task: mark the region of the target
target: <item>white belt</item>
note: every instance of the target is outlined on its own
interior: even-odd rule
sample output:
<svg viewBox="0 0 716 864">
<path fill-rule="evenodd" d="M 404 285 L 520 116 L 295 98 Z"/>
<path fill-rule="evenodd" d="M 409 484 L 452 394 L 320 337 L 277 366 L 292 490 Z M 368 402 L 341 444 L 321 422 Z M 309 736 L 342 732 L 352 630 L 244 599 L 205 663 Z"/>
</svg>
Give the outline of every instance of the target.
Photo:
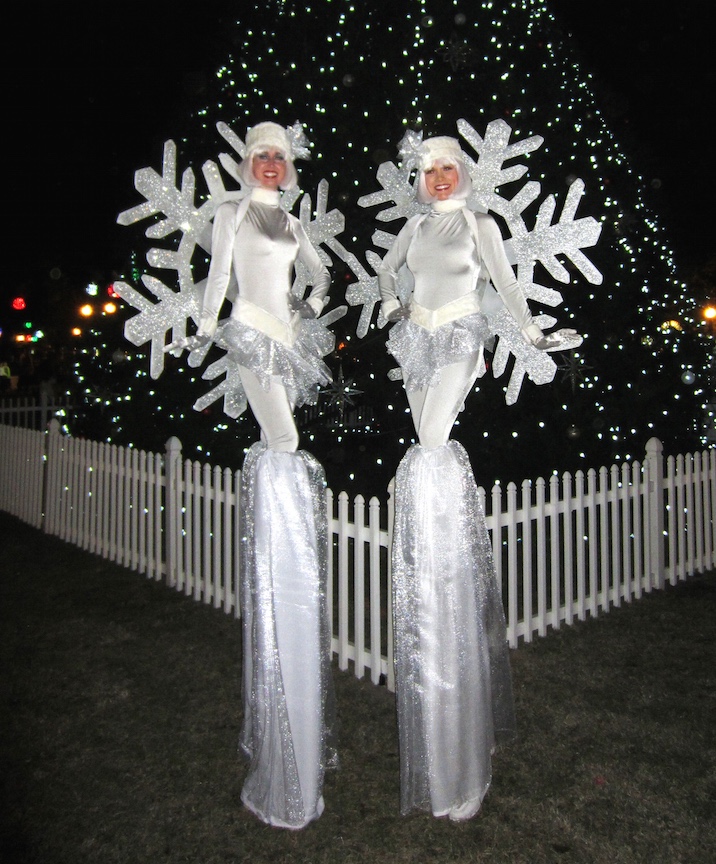
<svg viewBox="0 0 716 864">
<path fill-rule="evenodd" d="M 276 341 L 291 347 L 295 343 L 301 321 L 299 313 L 292 313 L 292 321 L 284 322 L 262 308 L 239 296 L 233 305 L 231 317 L 263 333 Z"/>
<path fill-rule="evenodd" d="M 428 309 L 411 300 L 409 320 L 428 330 L 432 331 L 445 324 L 479 311 L 481 305 L 477 291 L 470 292 L 434 310 Z"/>
</svg>

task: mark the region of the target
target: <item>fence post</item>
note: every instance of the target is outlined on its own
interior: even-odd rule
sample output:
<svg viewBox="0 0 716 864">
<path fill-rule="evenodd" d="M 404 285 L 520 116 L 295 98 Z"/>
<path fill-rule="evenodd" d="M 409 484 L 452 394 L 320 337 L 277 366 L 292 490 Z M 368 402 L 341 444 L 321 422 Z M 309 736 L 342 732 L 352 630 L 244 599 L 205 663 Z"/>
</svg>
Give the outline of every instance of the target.
<svg viewBox="0 0 716 864">
<path fill-rule="evenodd" d="M 57 525 L 59 517 L 59 503 L 60 493 L 58 481 L 58 473 L 60 469 L 60 460 L 59 455 L 61 448 L 60 434 L 61 428 L 59 421 L 54 417 L 48 425 L 44 438 L 45 458 L 43 477 L 43 498 L 42 502 L 43 516 L 43 531 L 50 534 L 57 534 Z"/>
<path fill-rule="evenodd" d="M 166 441 L 164 529 L 167 540 L 166 545 L 166 581 L 168 585 L 175 586 L 177 579 L 177 560 L 178 550 L 181 539 L 179 528 L 182 519 L 181 504 L 182 498 L 180 485 L 182 445 L 179 439 L 173 436 Z"/>
<path fill-rule="evenodd" d="M 41 431 L 45 431 L 47 427 L 49 412 L 48 398 L 46 388 L 41 386 L 40 389 L 40 407 L 39 428 Z"/>
<path fill-rule="evenodd" d="M 648 540 L 650 547 L 650 583 L 658 589 L 663 588 L 665 571 L 664 560 L 664 482 L 663 459 L 663 446 L 660 440 L 654 437 L 647 442 L 645 462 L 648 466 L 648 511 L 649 525 Z"/>
</svg>

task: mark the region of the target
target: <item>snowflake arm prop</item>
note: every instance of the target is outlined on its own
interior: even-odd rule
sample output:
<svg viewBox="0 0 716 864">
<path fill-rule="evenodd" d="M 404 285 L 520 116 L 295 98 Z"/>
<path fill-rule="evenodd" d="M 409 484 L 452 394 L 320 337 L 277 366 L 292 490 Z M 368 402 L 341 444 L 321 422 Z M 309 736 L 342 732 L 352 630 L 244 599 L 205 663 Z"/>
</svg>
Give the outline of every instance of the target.
<svg viewBox="0 0 716 864">
<path fill-rule="evenodd" d="M 210 251 L 210 222 L 216 206 L 210 199 L 197 208 L 194 203 L 195 193 L 194 173 L 189 168 L 183 174 L 181 188 L 176 185 L 176 145 L 169 140 L 165 144 L 161 176 L 151 168 L 140 169 L 135 174 L 135 188 L 146 198 L 145 203 L 119 214 L 118 224 L 130 225 L 161 213 L 166 217 L 147 227 L 145 235 L 153 239 L 163 239 L 177 232 L 182 234 L 176 249 L 152 248 L 147 253 L 148 264 L 159 269 L 172 269 L 176 271 L 179 291 L 172 290 L 155 277 L 144 275 L 141 280 L 159 302 L 151 303 L 135 289 L 123 282 L 117 283 L 116 290 L 121 298 L 138 310 L 138 314 L 128 321 L 125 327 L 125 337 L 136 346 L 150 340 L 150 375 L 156 380 L 164 369 L 163 349 L 167 332 L 171 331 L 170 342 L 186 335 L 186 325 L 189 320 L 198 321 L 204 284 L 194 285 L 191 262 L 197 246 Z"/>
<path fill-rule="evenodd" d="M 511 221 L 512 238 L 505 243 L 509 258 L 518 265 L 532 267 L 538 260 L 555 280 L 564 283 L 570 282 L 569 273 L 558 259 L 558 254 L 567 257 L 591 284 L 601 284 L 602 278 L 600 273 L 581 251 L 582 248 L 594 246 L 599 238 L 601 227 L 593 217 L 576 219 L 576 210 L 584 189 L 584 182 L 576 179 L 570 186 L 560 219 L 556 224 L 551 224 L 557 204 L 553 195 L 548 196 L 541 205 L 532 231 L 528 233 L 522 219 L 518 217 Z"/>
<path fill-rule="evenodd" d="M 144 274 L 142 282 L 156 302 L 125 282 L 116 283 L 117 293 L 138 312 L 125 326 L 125 337 L 137 346 L 150 341 L 150 374 L 157 379 L 164 369 L 166 344 L 185 339 L 189 320 L 196 326 L 200 318 L 206 279 L 195 283 L 193 277 L 193 262 L 197 249 L 211 253 L 212 221 L 220 203 L 245 199 L 248 190 L 244 189 L 238 170 L 239 164 L 232 154 L 220 153 L 218 162 L 206 161 L 201 170 L 209 194 L 200 206 L 195 205 L 196 186 L 194 172 L 190 169 L 183 171 L 181 186 L 177 186 L 177 152 L 174 142 L 166 141 L 161 174 L 148 167 L 135 172 L 135 188 L 145 197 L 145 202 L 121 213 L 116 221 L 125 226 L 160 215 L 146 230 L 145 235 L 154 240 L 180 237 L 170 246 L 150 248 L 146 256 L 151 267 L 175 271 L 178 290 L 171 288 L 155 277 Z M 310 241 L 324 264 L 331 264 L 331 259 L 324 247 L 330 247 L 344 227 L 344 218 L 340 211 L 327 209 L 328 184 L 322 180 L 318 187 L 315 218 L 311 214 L 311 199 L 296 189 L 287 191 L 281 198 L 281 206 L 288 212 L 301 197 L 299 219 Z M 245 393 L 225 357 L 209 365 L 202 377 L 206 380 L 214 380 L 224 374 L 226 379 L 198 400 L 194 407 L 199 411 L 223 396 L 225 413 L 231 417 L 238 417 L 246 408 Z M 226 123 L 218 123 L 217 127 L 220 134 L 240 159 L 246 154 L 246 145 Z M 307 269 L 298 260 L 293 292 L 302 297 L 309 282 Z M 190 351 L 188 362 L 191 367 L 202 367 L 210 347 L 209 343 Z M 325 325 L 333 323 L 348 311 L 343 305 L 320 317 Z M 288 130 L 300 155 L 306 142 L 298 126 Z M 227 191 L 221 169 L 240 185 L 238 190 Z M 233 276 L 225 297 L 230 303 L 236 300 L 237 288 Z"/>
<path fill-rule="evenodd" d="M 177 231 L 181 233 L 184 245 L 183 254 L 191 257 L 192 249 L 188 251 L 187 246 L 193 247 L 201 236 L 206 225 L 213 216 L 215 205 L 210 199 L 197 208 L 194 203 L 195 191 L 195 180 L 193 171 L 189 168 L 183 173 L 181 187 L 176 185 L 177 158 L 176 146 L 172 140 L 165 143 L 161 176 L 152 168 L 139 169 L 135 174 L 135 187 L 146 199 L 144 203 L 120 213 L 117 220 L 120 225 L 129 225 L 160 213 L 166 217 L 149 226 L 145 232 L 147 237 L 154 239 L 163 239 Z"/>
<path fill-rule="evenodd" d="M 342 213 L 337 210 L 327 211 L 328 183 L 324 180 L 320 180 L 317 190 L 315 218 L 311 219 L 311 197 L 305 193 L 301 200 L 299 208 L 299 220 L 313 246 L 317 251 L 322 262 L 327 266 L 331 264 L 331 259 L 321 244 L 328 245 L 336 235 L 342 233 L 346 224 Z M 299 259 L 296 263 L 296 276 L 292 290 L 298 297 L 303 297 L 308 283 L 308 275 L 306 267 Z"/>
<path fill-rule="evenodd" d="M 369 207 L 393 201 L 395 206 L 379 212 L 376 217 L 380 221 L 391 221 L 398 218 L 413 216 L 428 209 L 419 204 L 415 197 L 415 192 L 410 180 L 411 169 L 407 166 L 398 169 L 391 161 L 380 165 L 377 171 L 377 178 L 383 187 L 384 191 L 363 196 L 357 201 L 360 207 Z"/>
<path fill-rule="evenodd" d="M 223 397 L 223 411 L 229 418 L 236 419 L 247 409 L 247 400 L 245 391 L 243 387 L 237 365 L 229 362 L 229 357 L 225 356 L 209 365 L 202 375 L 203 380 L 216 380 L 223 374 L 224 378 L 218 385 L 198 399 L 193 406 L 196 411 L 203 411 L 214 402 Z"/>
<path fill-rule="evenodd" d="M 542 136 L 534 136 L 510 145 L 511 127 L 503 120 L 493 121 L 488 125 L 484 139 L 464 120 L 459 120 L 457 125 L 461 135 L 472 147 L 479 156 L 478 162 L 474 162 L 468 155 L 466 159 L 473 183 L 473 192 L 469 204 L 474 210 L 491 210 L 503 216 L 502 209 L 505 202 L 495 191 L 497 187 L 517 180 L 524 176 L 528 169 L 523 165 L 515 165 L 503 167 L 505 162 L 535 151 L 543 144 Z M 539 195 L 539 183 L 532 182 L 525 187 L 532 193 L 535 187 Z"/>
<path fill-rule="evenodd" d="M 200 314 L 202 289 L 196 286 L 192 289 L 186 288 L 177 292 L 170 289 L 157 278 L 145 274 L 142 278 L 142 282 L 157 299 L 157 303 L 151 302 L 131 286 L 123 282 L 115 283 L 115 291 L 123 300 L 137 309 L 139 314 L 127 321 L 125 327 L 125 336 L 132 344 L 139 346 L 150 341 L 150 375 L 155 380 L 160 376 L 164 368 L 164 349 L 167 331 L 171 329 L 171 341 L 175 340 L 186 335 L 186 322 L 190 319 L 197 321 Z"/>
</svg>

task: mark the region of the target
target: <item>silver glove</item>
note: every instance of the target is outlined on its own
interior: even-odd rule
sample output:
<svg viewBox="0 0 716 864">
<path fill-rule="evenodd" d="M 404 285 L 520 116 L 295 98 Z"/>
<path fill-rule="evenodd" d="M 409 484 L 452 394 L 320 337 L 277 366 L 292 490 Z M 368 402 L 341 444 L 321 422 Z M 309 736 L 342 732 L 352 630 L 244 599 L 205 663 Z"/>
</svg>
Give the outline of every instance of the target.
<svg viewBox="0 0 716 864">
<path fill-rule="evenodd" d="M 533 343 L 537 349 L 548 352 L 570 350 L 577 347 L 582 344 L 583 338 L 574 329 L 564 328 L 559 330 L 543 335 Z"/>
<path fill-rule="evenodd" d="M 175 356 L 180 356 L 185 349 L 190 352 L 205 347 L 211 341 L 211 337 L 204 335 L 195 335 L 187 337 L 181 337 L 166 345 L 163 349 L 163 353 L 170 353 Z"/>
<path fill-rule="evenodd" d="M 292 294 L 289 298 L 289 306 L 292 311 L 298 312 L 301 318 L 308 319 L 313 319 L 317 317 L 315 309 L 306 301 Z"/>
<path fill-rule="evenodd" d="M 404 305 L 402 303 L 400 306 L 389 313 L 386 319 L 388 322 L 392 323 L 409 318 L 410 314 L 410 308 L 409 304 Z"/>
</svg>

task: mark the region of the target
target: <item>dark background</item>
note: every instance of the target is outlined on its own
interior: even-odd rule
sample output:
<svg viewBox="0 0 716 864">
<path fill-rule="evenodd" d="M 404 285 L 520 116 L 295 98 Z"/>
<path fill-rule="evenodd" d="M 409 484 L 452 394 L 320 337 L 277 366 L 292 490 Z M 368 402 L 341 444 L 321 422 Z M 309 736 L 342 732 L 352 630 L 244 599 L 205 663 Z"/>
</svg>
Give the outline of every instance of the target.
<svg viewBox="0 0 716 864">
<path fill-rule="evenodd" d="M 10 154 L 7 161 L 5 259 L 0 281 L 2 297 L 27 283 L 46 278 L 52 267 L 79 279 L 83 270 L 110 272 L 125 265 L 126 239 L 115 215 L 139 201 L 133 187 L 133 171 L 148 165 L 159 167 L 164 139 L 182 135 L 188 114 L 199 104 L 216 70 L 231 49 L 237 31 L 233 11 L 242 9 L 237 2 L 207 2 L 183 12 L 177 4 L 155 0 L 96 5 L 90 14 L 75 4 L 57 4 L 37 15 L 31 6 L 15 9 L 13 23 L 6 21 L 3 54 L 6 105 L 5 141 Z M 713 255 L 711 212 L 707 207 L 716 190 L 712 166 L 714 82 L 712 33 L 707 3 L 693 0 L 677 3 L 553 0 L 551 6 L 557 18 L 573 35 L 587 71 L 591 72 L 600 109 L 638 172 L 658 191 L 657 202 L 679 264 L 689 267 L 705 262 Z"/>
</svg>

